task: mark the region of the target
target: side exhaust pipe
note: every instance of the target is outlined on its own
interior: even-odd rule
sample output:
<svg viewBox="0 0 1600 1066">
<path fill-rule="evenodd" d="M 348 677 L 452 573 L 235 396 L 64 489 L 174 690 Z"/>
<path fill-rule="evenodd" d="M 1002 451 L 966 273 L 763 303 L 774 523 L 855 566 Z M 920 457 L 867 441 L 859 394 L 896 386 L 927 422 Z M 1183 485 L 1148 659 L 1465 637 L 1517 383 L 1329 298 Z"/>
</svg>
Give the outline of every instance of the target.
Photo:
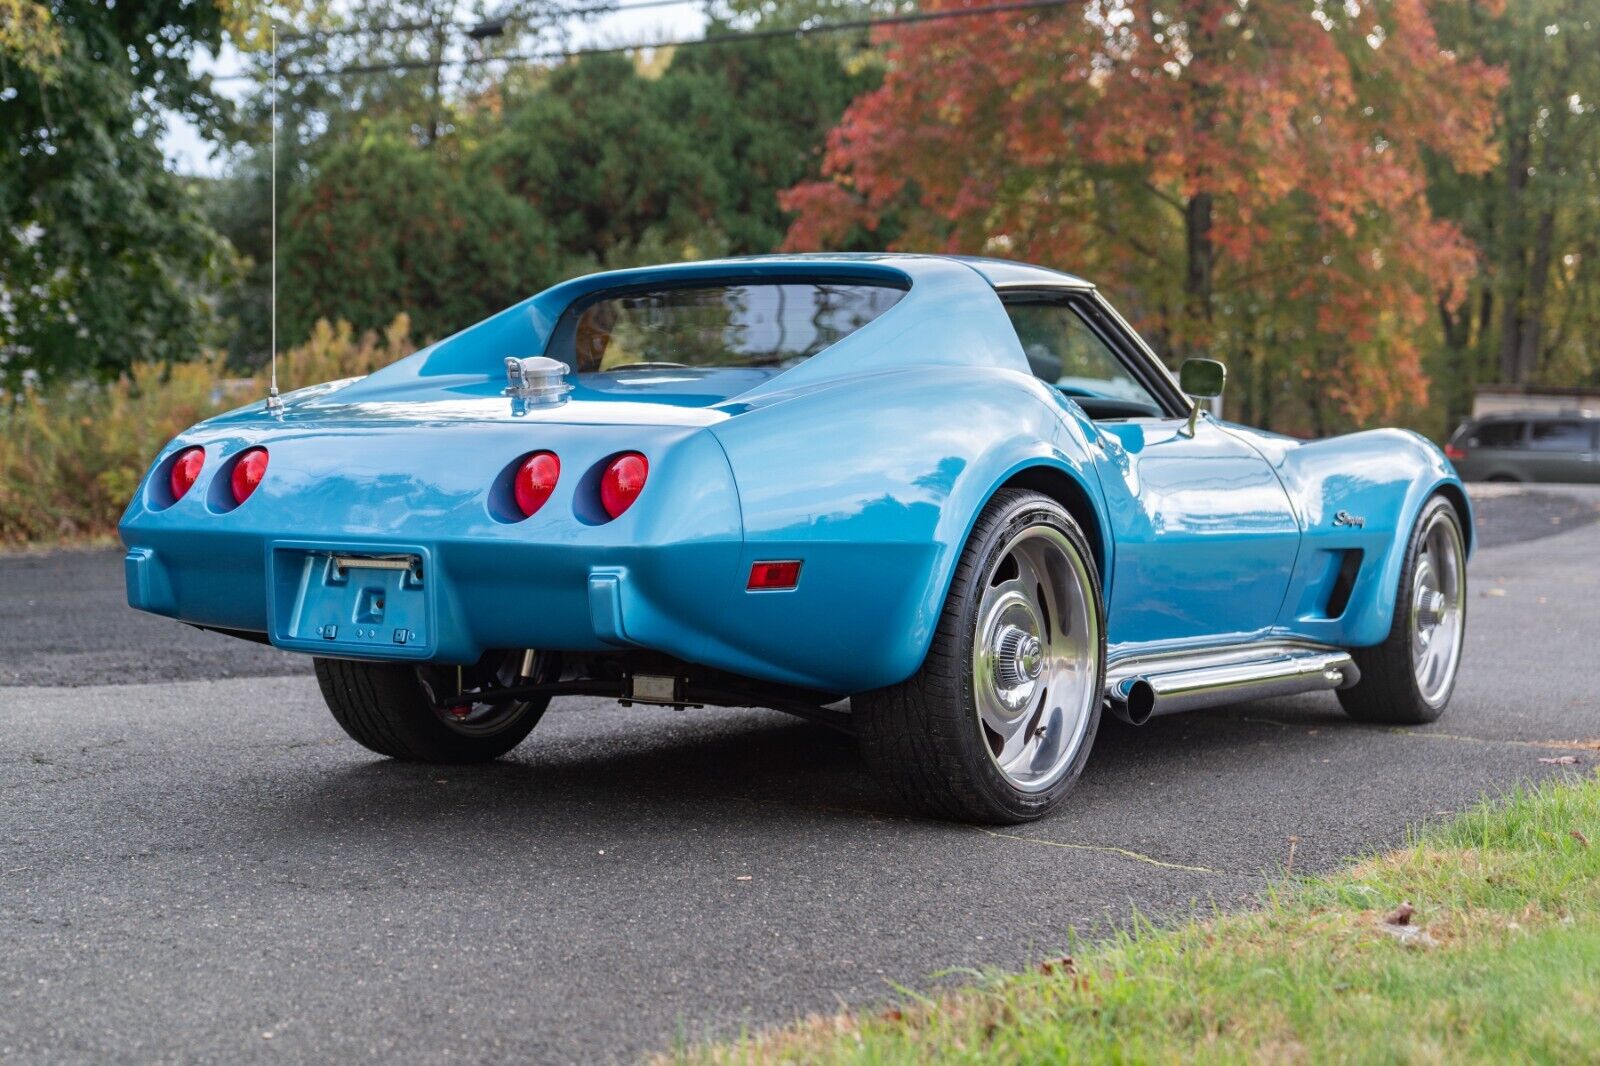
<svg viewBox="0 0 1600 1066">
<path fill-rule="evenodd" d="M 1114 715 L 1133 725 L 1141 725 L 1153 716 L 1257 699 L 1353 687 L 1359 680 L 1359 671 L 1346 651 L 1294 649 L 1252 659 L 1236 658 L 1213 662 L 1173 660 L 1165 670 L 1155 667 L 1114 680 L 1108 687 L 1108 705 Z"/>
</svg>

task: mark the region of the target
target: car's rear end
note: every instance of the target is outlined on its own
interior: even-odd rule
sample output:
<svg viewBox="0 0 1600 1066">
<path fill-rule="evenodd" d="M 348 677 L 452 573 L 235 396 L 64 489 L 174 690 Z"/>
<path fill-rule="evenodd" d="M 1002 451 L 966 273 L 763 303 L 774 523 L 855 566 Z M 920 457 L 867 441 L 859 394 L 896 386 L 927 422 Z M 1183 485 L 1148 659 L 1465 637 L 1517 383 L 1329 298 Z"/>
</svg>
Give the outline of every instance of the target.
<svg viewBox="0 0 1600 1066">
<path fill-rule="evenodd" d="M 694 656 L 698 620 L 719 610 L 716 595 L 734 587 L 741 540 L 738 498 L 726 460 L 702 425 L 717 416 L 679 409 L 680 425 L 586 424 L 582 404 L 568 407 L 566 420 L 513 417 L 506 398 L 453 399 L 450 417 L 405 405 L 324 405 L 313 415 L 300 411 L 272 427 L 225 419 L 193 431 L 157 464 L 123 520 L 129 599 L 138 608 L 221 629 L 263 635 L 280 647 L 325 655 L 469 663 L 493 647 L 597 648 L 624 638 L 629 623 L 671 654 Z M 546 455 L 560 465 L 543 499 L 516 488 L 524 467 Z M 191 489 L 175 499 L 171 479 L 178 456 L 201 448 L 204 462 Z M 258 483 L 242 501 L 236 494 L 237 471 L 254 456 L 265 461 Z M 652 625 L 658 605 L 685 623 L 662 633 Z M 633 608 L 625 621 L 617 605 L 626 594 Z"/>
<path fill-rule="evenodd" d="M 749 555 L 734 470 L 714 430 L 784 396 L 762 389 L 895 305 L 908 288 L 901 272 L 864 262 L 680 268 L 591 279 L 559 287 L 367 379 L 291 394 L 279 412 L 257 405 L 198 425 L 167 447 L 132 500 L 122 522 L 129 601 L 136 608 L 326 658 L 470 665 L 499 650 L 540 649 L 579 654 L 637 650 L 743 677 L 821 690 L 838 679 L 837 654 L 776 656 L 749 632 L 751 594 L 796 588 L 800 559 Z M 543 352 L 564 362 L 549 390 L 507 379 L 505 360 Z"/>
</svg>

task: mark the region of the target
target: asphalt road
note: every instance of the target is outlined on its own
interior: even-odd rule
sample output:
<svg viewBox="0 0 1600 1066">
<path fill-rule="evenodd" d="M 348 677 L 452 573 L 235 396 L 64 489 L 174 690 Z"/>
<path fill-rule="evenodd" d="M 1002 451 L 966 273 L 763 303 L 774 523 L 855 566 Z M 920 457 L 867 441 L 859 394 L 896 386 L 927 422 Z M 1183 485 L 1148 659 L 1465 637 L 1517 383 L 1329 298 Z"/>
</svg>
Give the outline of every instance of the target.
<svg viewBox="0 0 1600 1066">
<path fill-rule="evenodd" d="M 865 775 L 847 738 L 767 712 L 625 709 L 596 700 L 561 700 L 526 744 L 498 765 L 441 772 L 379 761 L 341 736 L 301 660 L 128 612 L 114 553 L 71 553 L 0 560 L 0 1061 L 588 1060 L 631 1057 L 683 1041 L 892 995 L 891 982 L 925 987 L 951 967 L 1022 966 L 1138 912 L 1162 918 L 1253 899 L 1297 837 L 1296 870 L 1327 868 L 1347 855 L 1401 841 L 1405 827 L 1520 781 L 1593 769 L 1600 751 L 1567 743 L 1600 738 L 1600 704 L 1593 681 L 1600 621 L 1600 531 L 1590 499 L 1486 498 L 1480 511 L 1487 546 L 1473 562 L 1468 655 L 1452 709 L 1436 726 L 1393 730 L 1351 724 L 1327 694 L 1160 719 L 1141 729 L 1107 728 L 1067 811 L 1040 824 L 997 833 L 909 818 Z"/>
</svg>

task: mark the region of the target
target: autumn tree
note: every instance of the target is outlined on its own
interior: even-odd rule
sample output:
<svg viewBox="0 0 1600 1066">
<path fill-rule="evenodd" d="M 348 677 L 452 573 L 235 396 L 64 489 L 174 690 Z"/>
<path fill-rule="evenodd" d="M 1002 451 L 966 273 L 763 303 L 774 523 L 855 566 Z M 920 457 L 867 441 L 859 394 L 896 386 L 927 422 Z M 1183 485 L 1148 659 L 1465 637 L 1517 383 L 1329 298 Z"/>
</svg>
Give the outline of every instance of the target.
<svg viewBox="0 0 1600 1066">
<path fill-rule="evenodd" d="M 1321 432 L 1386 416 L 1427 399 L 1419 332 L 1433 325 L 1436 300 L 1459 301 L 1474 259 L 1458 227 L 1434 217 L 1426 202 L 1424 156 L 1437 155 L 1463 174 L 1481 172 L 1493 163 L 1492 103 L 1501 78 L 1487 63 L 1440 46 L 1432 15 L 1446 0 L 1088 0 L 1063 7 L 929 22 L 881 31 L 890 62 L 883 86 L 857 99 L 829 137 L 825 181 L 796 184 L 782 200 L 797 216 L 786 240 L 793 249 L 833 244 L 854 227 L 895 227 L 897 247 L 1003 254 L 1082 272 L 1103 285 L 1169 357 L 1217 354 L 1235 369 L 1232 408 L 1247 420 Z"/>
</svg>

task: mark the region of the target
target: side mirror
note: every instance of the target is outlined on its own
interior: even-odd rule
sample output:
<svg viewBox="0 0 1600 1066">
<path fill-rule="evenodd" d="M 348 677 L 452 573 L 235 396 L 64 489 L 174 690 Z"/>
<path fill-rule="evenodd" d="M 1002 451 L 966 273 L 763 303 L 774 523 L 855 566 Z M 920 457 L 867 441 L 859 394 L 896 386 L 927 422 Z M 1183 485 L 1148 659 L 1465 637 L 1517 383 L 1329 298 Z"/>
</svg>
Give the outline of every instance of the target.
<svg viewBox="0 0 1600 1066">
<path fill-rule="evenodd" d="M 1213 399 L 1220 396 L 1224 389 L 1226 378 L 1225 364 L 1215 360 L 1199 358 L 1185 359 L 1180 368 L 1179 386 L 1182 391 L 1194 400 Z M 1197 431 L 1197 423 L 1200 412 L 1200 406 L 1197 401 L 1192 407 L 1186 429 L 1187 436 L 1193 438 Z"/>
<path fill-rule="evenodd" d="M 1217 397 L 1223 393 L 1226 380 L 1226 366 L 1217 360 L 1198 358 L 1191 358 L 1184 361 L 1180 368 L 1179 379 L 1180 389 L 1190 397 L 1198 399 L 1209 399 Z"/>
</svg>

